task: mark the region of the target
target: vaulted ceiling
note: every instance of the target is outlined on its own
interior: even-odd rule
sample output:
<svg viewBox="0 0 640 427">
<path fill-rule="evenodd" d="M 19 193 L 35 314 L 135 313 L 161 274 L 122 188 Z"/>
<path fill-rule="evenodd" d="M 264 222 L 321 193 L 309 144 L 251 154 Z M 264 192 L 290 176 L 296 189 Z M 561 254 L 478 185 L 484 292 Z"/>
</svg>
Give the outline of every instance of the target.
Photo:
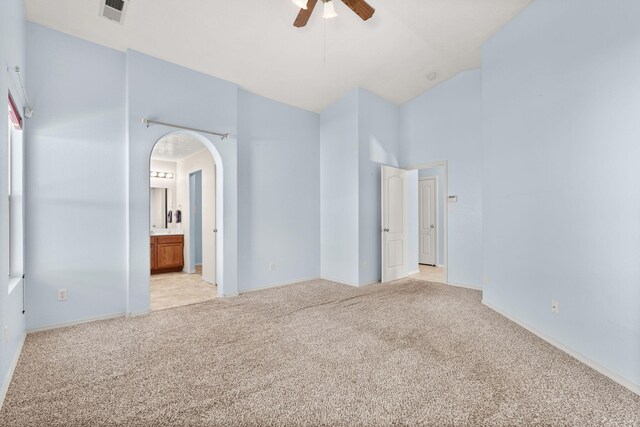
<svg viewBox="0 0 640 427">
<path fill-rule="evenodd" d="M 532 0 L 367 0 L 376 10 L 374 17 L 365 23 L 341 2 L 336 0 L 337 19 L 323 20 L 321 10 L 316 10 L 305 29 L 292 26 L 299 9 L 289 0 L 131 0 L 122 26 L 99 16 L 100 0 L 26 0 L 27 19 L 78 37 L 120 50 L 133 49 L 214 76 L 233 82 L 250 91 L 307 110 L 320 111 L 354 87 L 361 86 L 396 104 L 401 104 L 462 71 L 480 67 L 481 45 L 494 33 L 529 4 Z"/>
</svg>

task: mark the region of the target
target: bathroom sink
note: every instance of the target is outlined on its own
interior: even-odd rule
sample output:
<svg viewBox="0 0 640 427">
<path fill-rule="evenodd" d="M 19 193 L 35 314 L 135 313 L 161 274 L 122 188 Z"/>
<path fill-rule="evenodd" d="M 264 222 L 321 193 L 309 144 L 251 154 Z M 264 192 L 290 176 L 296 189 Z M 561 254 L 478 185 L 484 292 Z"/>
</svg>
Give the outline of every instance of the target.
<svg viewBox="0 0 640 427">
<path fill-rule="evenodd" d="M 150 235 L 158 236 L 159 235 L 183 235 L 184 233 L 182 229 L 181 228 L 161 229 L 155 228 L 157 229 L 154 229 L 150 230 Z"/>
</svg>

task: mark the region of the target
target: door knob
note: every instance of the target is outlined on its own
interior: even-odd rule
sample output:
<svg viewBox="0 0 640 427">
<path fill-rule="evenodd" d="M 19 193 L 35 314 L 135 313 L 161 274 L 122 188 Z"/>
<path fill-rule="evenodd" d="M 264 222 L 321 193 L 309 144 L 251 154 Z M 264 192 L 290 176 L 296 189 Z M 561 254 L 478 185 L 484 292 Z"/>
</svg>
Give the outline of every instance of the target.
<svg viewBox="0 0 640 427">
<path fill-rule="evenodd" d="M 430 225 L 430 228 L 433 229 L 436 227 L 434 225 Z"/>
</svg>

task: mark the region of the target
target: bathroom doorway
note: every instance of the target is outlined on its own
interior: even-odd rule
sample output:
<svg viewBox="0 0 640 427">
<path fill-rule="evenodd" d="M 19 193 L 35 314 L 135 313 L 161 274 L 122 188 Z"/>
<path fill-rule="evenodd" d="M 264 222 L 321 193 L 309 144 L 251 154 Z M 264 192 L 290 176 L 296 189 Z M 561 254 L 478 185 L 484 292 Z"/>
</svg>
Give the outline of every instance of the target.
<svg viewBox="0 0 640 427">
<path fill-rule="evenodd" d="M 159 310 L 204 302 L 217 297 L 216 269 L 216 164 L 211 152 L 199 139 L 188 133 L 176 132 L 159 139 L 153 149 L 150 161 L 150 258 L 151 262 L 150 283 L 151 310 Z"/>
</svg>

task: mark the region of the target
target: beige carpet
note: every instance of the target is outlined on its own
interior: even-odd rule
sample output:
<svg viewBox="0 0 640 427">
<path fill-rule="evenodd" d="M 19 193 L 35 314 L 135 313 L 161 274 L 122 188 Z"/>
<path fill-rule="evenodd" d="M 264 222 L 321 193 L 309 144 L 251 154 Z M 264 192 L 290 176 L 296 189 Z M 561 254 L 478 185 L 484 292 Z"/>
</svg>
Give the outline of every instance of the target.
<svg viewBox="0 0 640 427">
<path fill-rule="evenodd" d="M 626 425 L 640 425 L 640 398 L 480 304 L 480 292 L 409 279 L 395 284 L 353 288 L 321 280 L 152 313 L 148 316 L 104 321 L 29 335 L 0 416 L 1 426 L 87 426 L 110 425 L 144 426 L 265 425 Z"/>
</svg>

